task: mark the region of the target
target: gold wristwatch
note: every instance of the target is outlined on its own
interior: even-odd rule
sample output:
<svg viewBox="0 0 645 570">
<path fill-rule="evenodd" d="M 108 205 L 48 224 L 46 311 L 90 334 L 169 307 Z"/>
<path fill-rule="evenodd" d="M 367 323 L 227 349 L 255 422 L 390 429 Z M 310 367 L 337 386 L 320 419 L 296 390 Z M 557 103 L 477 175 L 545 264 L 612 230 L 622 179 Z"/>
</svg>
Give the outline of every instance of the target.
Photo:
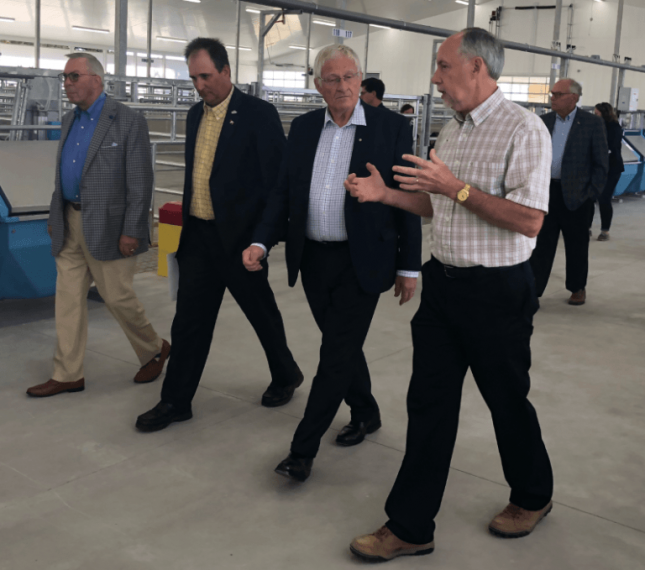
<svg viewBox="0 0 645 570">
<path fill-rule="evenodd" d="M 465 184 L 465 185 L 457 194 L 457 202 L 462 204 L 468 199 L 469 195 L 470 186 L 469 184 Z"/>
</svg>

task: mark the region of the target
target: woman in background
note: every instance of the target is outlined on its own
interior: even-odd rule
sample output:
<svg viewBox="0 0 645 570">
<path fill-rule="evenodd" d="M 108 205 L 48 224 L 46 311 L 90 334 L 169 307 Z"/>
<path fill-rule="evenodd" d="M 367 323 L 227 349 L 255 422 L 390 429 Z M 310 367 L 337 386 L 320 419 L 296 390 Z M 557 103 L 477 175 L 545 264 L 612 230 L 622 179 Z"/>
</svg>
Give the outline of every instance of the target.
<svg viewBox="0 0 645 570">
<path fill-rule="evenodd" d="M 608 175 L 605 187 L 598 201 L 601 219 L 601 232 L 598 237 L 598 241 L 606 241 L 610 239 L 609 232 L 613 214 L 612 197 L 617 184 L 624 169 L 622 154 L 622 136 L 623 132 L 613 108 L 609 103 L 604 102 L 596 105 L 594 109 L 594 113 L 605 121 L 609 153 L 609 168 Z"/>
</svg>

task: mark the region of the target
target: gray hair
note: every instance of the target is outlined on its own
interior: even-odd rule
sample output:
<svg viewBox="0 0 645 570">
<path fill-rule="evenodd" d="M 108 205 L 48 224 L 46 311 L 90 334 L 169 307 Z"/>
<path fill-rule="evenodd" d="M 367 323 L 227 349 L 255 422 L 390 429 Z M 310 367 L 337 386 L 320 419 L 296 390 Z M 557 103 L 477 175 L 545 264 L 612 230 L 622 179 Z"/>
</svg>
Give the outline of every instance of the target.
<svg viewBox="0 0 645 570">
<path fill-rule="evenodd" d="M 84 59 L 86 60 L 89 72 L 100 77 L 102 82 L 104 79 L 104 74 L 105 76 L 104 68 L 100 61 L 93 55 L 89 53 L 85 52 L 73 52 L 75 53 L 66 54 L 67 59 Z"/>
<path fill-rule="evenodd" d="M 481 57 L 486 65 L 489 76 L 495 80 L 499 79 L 503 69 L 505 60 L 504 49 L 500 41 L 487 31 L 480 28 L 468 28 L 462 30 L 463 36 L 458 52 L 461 55 L 469 59 L 476 57 Z"/>
<path fill-rule="evenodd" d="M 334 58 L 343 56 L 352 59 L 356 65 L 357 71 L 360 72 L 362 71 L 359 57 L 353 49 L 343 44 L 332 44 L 321 49 L 321 51 L 317 54 L 314 65 L 314 77 L 317 79 L 321 79 L 322 68 L 326 62 Z"/>
<path fill-rule="evenodd" d="M 575 94 L 579 96 L 582 96 L 582 86 L 576 81 L 572 79 L 566 78 L 569 82 L 569 91 L 571 94 Z"/>
</svg>

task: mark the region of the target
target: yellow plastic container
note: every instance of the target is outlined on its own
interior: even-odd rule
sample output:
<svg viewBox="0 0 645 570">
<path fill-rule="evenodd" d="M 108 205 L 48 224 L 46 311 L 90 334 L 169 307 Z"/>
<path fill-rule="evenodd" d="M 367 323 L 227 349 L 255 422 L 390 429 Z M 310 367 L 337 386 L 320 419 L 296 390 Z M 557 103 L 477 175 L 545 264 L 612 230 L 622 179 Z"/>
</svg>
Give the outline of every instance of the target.
<svg viewBox="0 0 645 570">
<path fill-rule="evenodd" d="M 167 255 L 177 251 L 182 227 L 174 225 L 160 223 L 158 227 L 158 275 L 168 277 Z"/>
</svg>

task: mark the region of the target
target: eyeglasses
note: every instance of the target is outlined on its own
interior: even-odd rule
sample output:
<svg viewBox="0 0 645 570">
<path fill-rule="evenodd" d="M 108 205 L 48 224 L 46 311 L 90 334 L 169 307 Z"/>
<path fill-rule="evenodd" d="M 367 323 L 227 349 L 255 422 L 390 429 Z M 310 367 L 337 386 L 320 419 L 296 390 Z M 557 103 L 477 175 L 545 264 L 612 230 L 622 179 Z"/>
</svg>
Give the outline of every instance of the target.
<svg viewBox="0 0 645 570">
<path fill-rule="evenodd" d="M 353 74 L 348 74 L 342 77 L 321 78 L 321 81 L 325 84 L 329 86 L 335 85 L 339 85 L 343 81 L 348 82 L 348 83 L 358 76 L 360 72 L 357 72 Z"/>
<path fill-rule="evenodd" d="M 572 93 L 556 92 L 550 92 L 549 95 L 552 99 L 557 99 L 570 94 Z"/>
<path fill-rule="evenodd" d="M 60 80 L 64 82 L 69 78 L 70 82 L 75 83 L 79 80 L 80 76 L 96 76 L 96 74 L 82 74 L 74 72 L 68 74 L 62 73 L 58 74 L 58 76 L 57 76 Z"/>
</svg>

